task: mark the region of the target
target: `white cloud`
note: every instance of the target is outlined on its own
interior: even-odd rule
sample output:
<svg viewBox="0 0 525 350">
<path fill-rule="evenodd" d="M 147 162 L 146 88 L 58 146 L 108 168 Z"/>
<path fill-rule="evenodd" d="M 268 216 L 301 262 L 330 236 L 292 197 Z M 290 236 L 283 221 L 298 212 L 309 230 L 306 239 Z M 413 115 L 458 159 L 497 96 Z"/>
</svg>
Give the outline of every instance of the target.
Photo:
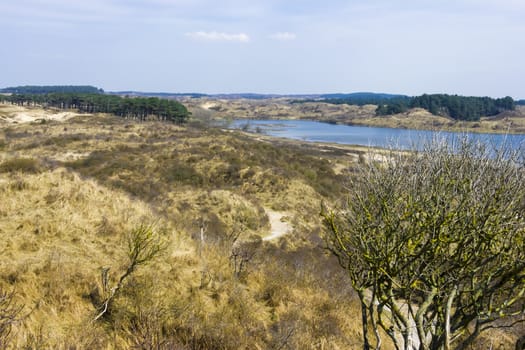
<svg viewBox="0 0 525 350">
<path fill-rule="evenodd" d="M 196 32 L 192 32 L 186 33 L 186 37 L 187 36 L 193 39 L 201 40 L 214 41 L 228 41 L 241 42 L 245 43 L 250 41 L 250 37 L 244 33 L 237 33 L 233 34 L 213 31 L 209 32 L 201 31 Z"/>
<path fill-rule="evenodd" d="M 294 40 L 296 39 L 296 35 L 295 33 L 287 32 L 277 32 L 279 33 L 272 34 L 270 37 L 270 38 L 281 41 L 289 41 Z"/>
</svg>

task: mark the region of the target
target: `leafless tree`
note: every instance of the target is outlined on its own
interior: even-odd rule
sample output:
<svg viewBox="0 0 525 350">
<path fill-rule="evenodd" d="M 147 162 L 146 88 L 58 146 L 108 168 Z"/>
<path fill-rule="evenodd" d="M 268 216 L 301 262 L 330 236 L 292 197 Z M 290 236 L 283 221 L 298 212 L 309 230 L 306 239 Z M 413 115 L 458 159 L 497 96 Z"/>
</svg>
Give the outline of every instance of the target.
<svg viewBox="0 0 525 350">
<path fill-rule="evenodd" d="M 482 144 L 463 139 L 453 144 L 438 140 L 428 143 L 424 149 L 410 153 L 393 151 L 381 162 L 369 162 L 360 167 L 360 172 L 350 179 L 347 201 L 336 209 L 323 208 L 327 245 L 348 272 L 351 282 L 361 301 L 364 349 L 381 348 L 380 328 L 387 333 L 397 349 L 467 349 L 484 330 L 505 326 L 505 321 L 524 321 L 525 287 L 525 169 L 520 153 L 504 148 L 490 149 Z"/>
<path fill-rule="evenodd" d="M 246 240 L 238 240 L 233 244 L 230 257 L 230 262 L 235 276 L 239 277 L 243 271 L 245 271 L 247 264 L 253 259 L 259 248 L 262 244 L 262 238 L 259 236 L 253 236 Z"/>
<path fill-rule="evenodd" d="M 14 290 L 10 292 L 5 291 L 0 289 L 0 349 L 8 348 L 7 347 L 11 340 L 12 333 L 12 329 L 15 324 L 21 321 L 22 318 L 21 315 L 24 306 L 16 303 L 15 298 L 15 294 Z"/>
</svg>

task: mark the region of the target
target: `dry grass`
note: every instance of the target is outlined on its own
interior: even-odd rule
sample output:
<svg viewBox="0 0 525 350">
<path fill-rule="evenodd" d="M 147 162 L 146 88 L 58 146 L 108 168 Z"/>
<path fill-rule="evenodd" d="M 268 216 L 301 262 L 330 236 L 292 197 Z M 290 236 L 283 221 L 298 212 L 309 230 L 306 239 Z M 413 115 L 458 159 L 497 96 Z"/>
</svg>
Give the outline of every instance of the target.
<svg viewBox="0 0 525 350">
<path fill-rule="evenodd" d="M 81 180 L 79 176 L 64 169 L 58 169 L 36 175 L 13 173 L 2 177 L 0 212 L 0 233 L 5 244 L 0 267 L 2 284 L 13 286 L 31 314 L 23 325 L 29 329 L 21 330 L 16 347 L 21 346 L 29 341 L 28 336 L 40 331 L 50 347 L 66 339 L 70 327 L 82 327 L 94 311 L 88 295 L 98 279 L 99 269 L 103 266 L 119 266 L 123 258 L 122 235 L 141 222 L 154 222 L 158 221 L 146 204 L 128 198 L 125 194 L 111 191 L 90 180 Z M 166 222 L 159 222 L 168 235 L 176 237 L 177 233 Z M 181 239 L 174 239 L 179 245 L 183 245 Z"/>
<path fill-rule="evenodd" d="M 344 189 L 344 177 L 365 155 L 365 150 L 329 145 L 321 147 L 236 133 L 151 122 L 140 124 L 105 116 L 81 115 L 62 123 L 53 121 L 28 125 L 17 124 L 3 125 L 0 131 L 0 240 L 5 243 L 0 247 L 0 288 L 15 291 L 26 318 L 15 327 L 10 348 L 59 349 L 267 349 L 352 349 L 360 347 L 360 316 L 358 304 L 343 271 L 323 248 L 319 213 L 321 200 L 338 198 Z M 136 270 L 125 283 L 109 314 L 100 321 L 93 322 L 102 298 L 101 268 L 110 267 L 110 285 L 115 285 L 126 264 L 126 234 L 141 224 L 151 224 L 169 243 L 169 250 L 158 259 Z M 270 230 L 266 209 L 287 213 L 292 232 L 272 242 L 260 241 Z M 245 250 L 249 258 L 240 273 L 235 273 L 230 256 L 235 245 Z M 201 226 L 205 240 L 200 241 Z"/>
<path fill-rule="evenodd" d="M 376 107 L 372 105 L 359 106 L 351 105 L 336 105 L 317 102 L 297 103 L 293 103 L 288 99 L 254 100 L 239 99 L 237 100 L 222 100 L 190 99 L 185 102 L 192 113 L 196 118 L 207 120 L 215 118 L 230 119 L 230 118 L 243 119 L 290 119 L 317 120 L 338 123 L 346 123 L 351 119 L 360 119 L 374 116 Z"/>
<path fill-rule="evenodd" d="M 284 148 L 234 133 L 181 127 L 157 123 L 135 124 L 109 117 L 83 115 L 62 123 L 52 121 L 42 124 L 12 124 L 1 129 L 0 168 L 0 239 L 4 242 L 0 264 L 0 287 L 6 290 L 15 289 L 18 303 L 24 306 L 25 319 L 15 327 L 11 348 L 59 349 L 64 348 L 93 349 L 164 348 L 169 349 L 352 348 L 359 325 L 354 299 L 342 272 L 319 246 L 319 203 L 323 196 L 337 196 L 341 189 L 332 162 L 298 146 Z M 101 303 L 102 287 L 100 276 L 102 267 L 110 267 L 111 286 L 122 273 L 126 262 L 125 234 L 142 223 L 151 224 L 170 242 L 169 251 L 154 262 L 137 270 L 124 285 L 109 314 L 102 321 L 92 322 Z M 241 244 L 270 233 L 270 227 L 265 208 L 287 212 L 293 229 L 291 234 L 274 242 L 245 244 L 243 249 L 253 249 L 240 274 L 235 272 L 229 259 L 235 239 Z M 198 235 L 201 225 L 204 229 L 205 241 L 201 243 Z M 314 261 L 319 261 L 326 269 L 315 268 Z M 338 164 L 346 162 L 342 151 Z"/>
</svg>

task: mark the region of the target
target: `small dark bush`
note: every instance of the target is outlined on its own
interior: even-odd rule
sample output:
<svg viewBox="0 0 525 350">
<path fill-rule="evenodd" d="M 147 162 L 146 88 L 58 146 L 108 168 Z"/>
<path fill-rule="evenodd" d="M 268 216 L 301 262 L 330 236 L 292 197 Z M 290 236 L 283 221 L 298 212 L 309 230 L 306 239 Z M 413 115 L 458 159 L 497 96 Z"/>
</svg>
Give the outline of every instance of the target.
<svg viewBox="0 0 525 350">
<path fill-rule="evenodd" d="M 16 179 L 16 180 L 12 182 L 9 184 L 9 188 L 14 191 L 21 191 L 26 190 L 30 188 L 30 184 L 22 179 Z"/>
<path fill-rule="evenodd" d="M 57 146 L 64 147 L 73 142 L 76 142 L 81 141 L 87 138 L 87 136 L 82 134 L 74 134 L 72 135 L 66 135 L 51 137 L 47 139 L 43 142 L 43 145 L 47 146 L 51 146 L 52 145 Z"/>
<path fill-rule="evenodd" d="M 167 167 L 162 174 L 162 178 L 169 183 L 177 182 L 184 184 L 197 186 L 202 185 L 204 180 L 200 174 L 191 166 L 182 162 L 175 162 Z"/>
<path fill-rule="evenodd" d="M 39 161 L 35 159 L 31 158 L 16 158 L 7 160 L 0 164 L 0 173 L 12 173 L 16 172 L 29 173 L 39 173 L 42 171 L 42 167 Z"/>
</svg>

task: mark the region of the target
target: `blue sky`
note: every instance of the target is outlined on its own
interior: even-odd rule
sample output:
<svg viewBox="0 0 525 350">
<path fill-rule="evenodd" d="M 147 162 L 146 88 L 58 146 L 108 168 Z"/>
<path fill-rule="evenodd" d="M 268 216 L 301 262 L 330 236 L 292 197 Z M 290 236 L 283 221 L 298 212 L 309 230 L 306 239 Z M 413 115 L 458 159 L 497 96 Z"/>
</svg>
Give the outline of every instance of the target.
<svg viewBox="0 0 525 350">
<path fill-rule="evenodd" d="M 111 91 L 124 90 L 220 93 L 246 92 L 269 93 L 311 93 L 372 91 L 415 95 L 423 93 L 454 93 L 466 95 L 510 96 L 525 99 L 525 0 L 519 0 L 323 0 L 214 0 L 0 0 L 1 65 L 0 86 L 59 84 L 91 84 Z"/>
</svg>

